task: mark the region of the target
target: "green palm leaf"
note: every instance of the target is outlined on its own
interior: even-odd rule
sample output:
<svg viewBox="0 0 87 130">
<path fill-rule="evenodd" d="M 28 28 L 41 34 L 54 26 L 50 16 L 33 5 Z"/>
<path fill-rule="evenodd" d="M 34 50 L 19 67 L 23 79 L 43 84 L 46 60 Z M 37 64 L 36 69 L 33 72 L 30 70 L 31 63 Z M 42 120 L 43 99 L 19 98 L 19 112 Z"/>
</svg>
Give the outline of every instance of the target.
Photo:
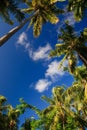
<svg viewBox="0 0 87 130">
<path fill-rule="evenodd" d="M 71 26 L 67 23 L 65 23 L 65 27 L 63 28 L 61 28 L 61 34 L 59 35 L 59 39 L 57 40 L 61 40 L 62 43 L 60 43 L 56 44 L 55 49 L 56 50 L 52 50 L 50 53 L 51 58 L 52 57 L 59 56 L 57 57 L 62 57 L 62 59 L 60 63 L 60 66 L 62 66 L 64 61 L 67 60 L 68 60 L 68 66 L 71 73 L 74 73 L 76 67 L 78 63 L 78 59 L 81 59 L 86 67 L 87 67 L 87 50 L 86 41 L 87 43 L 86 34 L 86 29 L 84 29 L 84 31 L 79 34 L 81 35 L 77 36 L 78 34 L 75 33 L 73 27 Z"/>
<path fill-rule="evenodd" d="M 74 12 L 74 16 L 77 21 L 80 21 L 83 17 L 85 13 L 85 9 L 87 9 L 87 1 L 85 0 L 69 0 L 68 9 L 68 11 L 73 11 Z"/>
<path fill-rule="evenodd" d="M 38 0 L 39 1 L 35 0 L 31 0 L 33 1 L 29 2 L 29 5 L 27 0 L 25 3 L 29 6 L 27 7 L 29 8 L 22 9 L 23 12 L 28 13 L 33 13 L 37 12 L 36 15 L 33 16 L 30 21 L 29 28 L 32 24 L 33 28 L 33 33 L 35 37 L 38 37 L 40 34 L 42 27 L 42 26 L 45 22 L 49 22 L 53 24 L 59 23 L 58 22 L 59 20 L 57 16 L 58 14 L 63 13 L 63 10 L 62 10 L 56 7 L 58 6 L 54 5 L 52 5 L 54 4 L 47 1 L 49 0 L 42 0 L 44 1 Z"/>
</svg>

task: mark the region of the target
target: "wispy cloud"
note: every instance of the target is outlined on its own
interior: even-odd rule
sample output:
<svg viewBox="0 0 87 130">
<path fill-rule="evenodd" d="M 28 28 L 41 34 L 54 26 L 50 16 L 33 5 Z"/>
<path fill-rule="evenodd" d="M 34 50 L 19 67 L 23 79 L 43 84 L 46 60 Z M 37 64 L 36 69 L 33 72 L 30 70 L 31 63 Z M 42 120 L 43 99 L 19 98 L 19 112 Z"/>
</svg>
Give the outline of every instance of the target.
<svg viewBox="0 0 87 130">
<path fill-rule="evenodd" d="M 56 60 L 52 61 L 51 60 L 47 67 L 46 71 L 44 72 L 44 76 L 43 78 L 38 80 L 36 84 L 34 84 L 35 88 L 35 90 L 37 90 L 39 92 L 44 92 L 45 90 L 49 90 L 48 89 L 52 84 L 52 83 L 57 81 L 58 79 L 59 78 L 63 76 L 64 76 L 65 72 L 63 71 L 63 67 L 59 69 L 58 68 L 58 67 L 60 63 L 61 62 L 59 62 Z M 42 60 L 44 61 L 49 59 L 48 55 L 50 51 L 52 48 L 48 42 L 45 46 L 41 47 L 39 47 L 36 51 L 35 48 L 31 47 L 31 46 L 28 39 L 27 35 L 24 31 L 23 33 L 21 33 L 17 41 L 17 44 L 23 46 L 25 50 L 26 50 L 29 55 L 30 58 L 35 61 Z M 63 66 L 64 66 L 67 64 L 64 62 Z"/>
<path fill-rule="evenodd" d="M 45 76 L 48 77 L 49 77 L 53 80 L 57 78 L 55 77 L 58 77 L 59 75 L 59 77 L 64 75 L 66 73 L 63 71 L 63 67 L 62 67 L 59 69 L 58 67 L 60 63 L 61 62 L 59 62 L 56 60 L 55 60 L 48 65 L 48 69 L 46 71 Z"/>
<path fill-rule="evenodd" d="M 40 47 L 35 51 L 32 50 L 30 51 L 29 52 L 30 57 L 35 61 L 45 59 L 43 60 L 48 60 L 49 59 L 48 55 L 51 49 L 52 49 L 50 45 L 48 44 L 47 43 L 44 47 Z"/>
<path fill-rule="evenodd" d="M 36 83 L 35 88 L 38 92 L 42 92 L 48 89 L 48 88 L 52 83 L 53 82 L 46 80 L 48 79 L 41 79 Z"/>
<path fill-rule="evenodd" d="M 44 77 L 46 78 L 42 79 L 39 79 L 35 86 L 35 89 L 39 92 L 43 92 L 49 88 L 52 84 L 54 82 L 59 81 L 57 80 L 65 75 L 65 73 L 63 70 L 64 65 L 65 67 L 67 65 L 67 61 L 66 60 L 63 64 L 63 67 L 62 67 L 59 69 L 58 69 L 60 62 L 59 62 L 56 60 L 55 60 L 49 64 L 47 70 L 45 72 Z"/>
<path fill-rule="evenodd" d="M 17 42 L 17 44 L 22 46 L 26 49 L 28 49 L 29 45 L 29 40 L 28 42 L 27 34 L 24 32 L 22 32 L 19 36 Z"/>
<path fill-rule="evenodd" d="M 35 48 L 31 47 L 31 46 L 27 37 L 27 35 L 24 31 L 23 33 L 21 33 L 17 41 L 17 44 L 23 46 L 24 48 L 28 53 L 30 58 L 35 61 L 42 60 L 48 60 L 49 59 L 49 55 L 48 57 L 50 51 L 52 48 L 48 42 L 45 46 L 41 47 L 41 45 L 36 51 Z"/>
</svg>

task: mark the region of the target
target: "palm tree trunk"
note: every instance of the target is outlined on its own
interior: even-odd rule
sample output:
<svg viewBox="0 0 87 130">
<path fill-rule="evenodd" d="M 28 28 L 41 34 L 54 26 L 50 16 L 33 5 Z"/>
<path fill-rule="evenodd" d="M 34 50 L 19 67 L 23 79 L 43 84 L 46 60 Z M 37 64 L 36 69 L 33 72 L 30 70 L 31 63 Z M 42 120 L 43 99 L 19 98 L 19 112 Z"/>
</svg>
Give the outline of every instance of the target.
<svg viewBox="0 0 87 130">
<path fill-rule="evenodd" d="M 80 58 L 83 62 L 86 67 L 87 67 L 87 60 L 83 55 L 82 56 L 78 50 L 78 54 Z"/>
<path fill-rule="evenodd" d="M 0 38 L 0 47 L 6 43 L 15 33 L 19 30 L 30 20 L 31 20 L 32 17 L 38 13 L 38 9 L 34 14 L 26 19 L 19 25 L 10 30 L 9 32 Z"/>
<path fill-rule="evenodd" d="M 84 52 L 87 51 L 87 49 L 86 47 L 85 48 L 84 48 L 82 48 L 83 53 L 81 52 L 81 48 L 76 48 L 76 53 L 77 51 L 78 55 L 83 62 L 86 67 L 87 67 L 87 58 L 84 53 Z M 83 50 L 85 49 L 86 48 L 86 49 L 86 50 Z"/>
<path fill-rule="evenodd" d="M 13 35 L 25 25 L 31 18 L 32 17 L 30 17 L 26 19 L 19 25 L 10 30 L 9 32 L 0 38 L 0 47 L 6 43 Z"/>
</svg>

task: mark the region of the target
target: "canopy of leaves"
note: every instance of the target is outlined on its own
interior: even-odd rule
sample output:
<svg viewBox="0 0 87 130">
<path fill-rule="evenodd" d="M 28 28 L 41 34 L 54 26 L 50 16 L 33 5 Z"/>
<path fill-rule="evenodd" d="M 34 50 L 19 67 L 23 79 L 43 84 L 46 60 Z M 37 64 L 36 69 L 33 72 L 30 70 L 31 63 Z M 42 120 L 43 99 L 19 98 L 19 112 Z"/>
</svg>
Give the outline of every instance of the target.
<svg viewBox="0 0 87 130">
<path fill-rule="evenodd" d="M 68 5 L 68 11 L 73 11 L 74 13 L 75 18 L 78 22 L 79 21 L 83 18 L 84 14 L 86 14 L 87 6 L 87 0 L 68 0 L 69 4 Z"/>
<path fill-rule="evenodd" d="M 30 1 L 26 0 L 24 2 L 27 4 L 28 8 L 22 9 L 22 13 L 23 12 L 30 14 L 31 13 L 32 15 L 32 13 L 34 14 L 31 19 L 30 22 L 29 27 L 33 25 L 33 30 L 34 36 L 37 36 L 35 37 L 39 36 L 42 28 L 42 26 L 44 23 L 49 21 L 50 23 L 54 24 L 58 23 L 59 19 L 58 19 L 57 15 L 62 13 L 64 12 L 63 10 L 58 8 L 55 3 L 56 2 L 58 1 L 54 1 L 50 0 L 51 1 L 45 0 L 40 0 L 36 1 L 38 0 L 34 0 Z"/>
<path fill-rule="evenodd" d="M 5 21 L 6 22 L 9 24 L 13 24 L 13 20 L 11 18 L 11 14 L 10 16 L 11 12 L 20 23 L 24 18 L 24 13 L 22 13 L 18 7 L 18 2 L 15 0 L 3 0 L 1 1 L 0 2 L 0 15 Z"/>
<path fill-rule="evenodd" d="M 75 82 L 72 86 L 67 89 L 63 88 L 65 87 L 60 86 L 53 88 L 52 94 L 53 94 L 51 98 L 49 98 L 45 96 L 42 97 L 43 100 L 47 101 L 50 105 L 39 113 L 38 115 L 38 119 L 31 118 L 25 121 L 25 122 L 22 126 L 22 130 L 26 130 L 26 128 L 30 128 L 30 130 L 37 130 L 35 129 L 44 130 L 68 130 L 72 129 L 77 130 L 79 128 L 83 128 L 87 127 L 87 100 L 84 99 L 84 90 L 81 83 Z"/>
<path fill-rule="evenodd" d="M 57 56 L 63 56 L 62 59 L 61 64 L 65 61 L 63 60 L 68 60 L 68 65 L 70 69 L 71 73 L 73 73 L 76 66 L 78 62 L 78 58 L 80 58 L 83 62 L 86 67 L 87 67 L 87 47 L 86 42 L 87 44 L 87 38 L 86 29 L 84 29 L 84 31 L 79 34 L 81 35 L 76 34 L 76 32 L 75 32 L 73 27 L 66 22 L 65 25 L 65 27 L 60 29 L 61 33 L 58 37 L 58 40 L 61 40 L 61 43 L 56 44 L 55 50 L 53 50 L 50 52 L 50 56 L 52 57 Z"/>
</svg>

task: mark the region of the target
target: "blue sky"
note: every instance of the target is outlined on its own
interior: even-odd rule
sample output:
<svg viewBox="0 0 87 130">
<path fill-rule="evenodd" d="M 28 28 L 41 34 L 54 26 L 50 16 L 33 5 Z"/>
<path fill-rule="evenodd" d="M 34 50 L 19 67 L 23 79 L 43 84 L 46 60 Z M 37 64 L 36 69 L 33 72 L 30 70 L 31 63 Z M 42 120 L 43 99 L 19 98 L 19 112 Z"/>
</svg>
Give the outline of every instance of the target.
<svg viewBox="0 0 87 130">
<path fill-rule="evenodd" d="M 54 48 L 55 44 L 56 44 L 58 39 L 57 38 L 59 32 L 60 26 L 61 28 L 64 24 L 64 20 L 69 20 L 70 24 L 74 25 L 75 21 L 72 14 L 70 13 L 66 15 L 63 15 L 63 17 L 60 17 L 60 19 L 59 23 L 55 25 L 51 25 L 50 23 L 45 24 L 43 27 L 41 34 L 39 38 L 34 38 L 32 34 L 32 30 L 30 27 L 29 31 L 27 28 L 28 24 L 27 24 L 10 39 L 5 45 L 0 48 L 0 94 L 6 96 L 8 100 L 8 102 L 12 104 L 14 106 L 19 103 L 18 101 L 20 97 L 24 98 L 24 100 L 30 104 L 31 104 L 38 107 L 38 108 L 42 109 L 48 105 L 40 99 L 41 95 L 44 95 L 51 96 L 51 92 L 52 88 L 58 85 L 66 85 L 66 87 L 71 85 L 73 80 L 73 79 L 69 74 L 64 72 L 62 68 L 58 71 L 58 67 L 60 60 L 60 58 L 49 58 L 48 55 L 51 49 Z M 1 36 L 7 32 L 17 24 L 17 23 L 12 27 L 0 20 L 0 29 L 1 31 L 0 36 Z M 79 27 L 81 24 L 82 28 L 86 25 L 86 21 L 84 19 L 84 26 L 82 23 L 78 24 L 77 25 L 77 31 L 78 31 L 82 30 Z M 33 114 L 35 114 L 30 111 L 29 110 L 28 114 L 23 115 L 21 119 L 28 117 Z M 67 60 L 65 63 L 64 61 L 64 66 L 68 65 L 67 64 Z"/>
</svg>

